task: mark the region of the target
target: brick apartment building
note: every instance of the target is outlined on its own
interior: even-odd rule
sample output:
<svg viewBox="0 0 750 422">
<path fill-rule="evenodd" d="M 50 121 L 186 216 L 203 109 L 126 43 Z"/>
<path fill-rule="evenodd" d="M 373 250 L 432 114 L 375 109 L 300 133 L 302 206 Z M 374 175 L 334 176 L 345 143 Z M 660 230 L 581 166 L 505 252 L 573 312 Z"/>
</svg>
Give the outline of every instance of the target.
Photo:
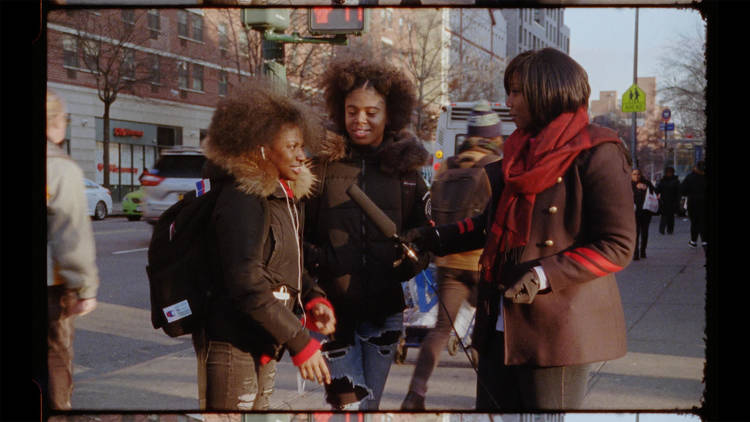
<svg viewBox="0 0 750 422">
<path fill-rule="evenodd" d="M 66 145 L 69 153 L 81 166 L 86 177 L 101 183 L 103 179 L 103 105 L 90 63 L 98 59 L 91 57 L 99 55 L 104 62 L 119 41 L 118 36 L 127 37 L 130 42 L 122 47 L 119 71 L 123 76 L 118 80 L 130 86 L 119 92 L 110 110 L 110 181 L 114 197 L 139 185 L 138 178 L 144 168 L 152 168 L 161 148 L 177 145 L 198 146 L 207 129 L 216 103 L 243 77 L 251 76 L 252 60 L 235 49 L 232 41 L 237 40 L 236 44 L 250 43 L 239 23 L 239 9 L 231 13 L 218 9 L 57 9 L 48 13 L 47 84 L 66 101 L 70 117 Z M 98 41 L 88 45 L 83 39 L 92 39 Z"/>
</svg>

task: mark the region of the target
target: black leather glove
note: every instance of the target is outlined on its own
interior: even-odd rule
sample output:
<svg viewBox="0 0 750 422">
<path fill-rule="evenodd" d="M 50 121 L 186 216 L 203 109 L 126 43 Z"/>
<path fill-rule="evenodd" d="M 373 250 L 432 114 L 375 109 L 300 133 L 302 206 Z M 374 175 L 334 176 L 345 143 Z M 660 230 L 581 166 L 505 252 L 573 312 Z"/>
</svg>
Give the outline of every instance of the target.
<svg viewBox="0 0 750 422">
<path fill-rule="evenodd" d="M 402 240 L 409 244 L 413 244 L 416 248 L 418 252 L 427 252 L 438 253 L 440 249 L 440 241 L 439 234 L 436 227 L 431 226 L 421 226 L 407 231 L 402 237 Z"/>
<path fill-rule="evenodd" d="M 540 283 L 537 273 L 532 268 L 522 274 L 518 280 L 505 290 L 504 297 L 511 300 L 513 303 L 524 304 L 531 304 L 539 291 Z"/>
</svg>

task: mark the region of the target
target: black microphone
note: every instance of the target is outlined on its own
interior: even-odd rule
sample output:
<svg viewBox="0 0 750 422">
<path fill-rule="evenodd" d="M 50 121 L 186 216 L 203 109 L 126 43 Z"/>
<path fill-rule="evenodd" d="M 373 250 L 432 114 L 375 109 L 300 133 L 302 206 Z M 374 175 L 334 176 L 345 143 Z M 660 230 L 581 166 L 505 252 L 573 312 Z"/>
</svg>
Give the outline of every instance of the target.
<svg viewBox="0 0 750 422">
<path fill-rule="evenodd" d="M 415 262 L 419 260 L 416 254 L 398 235 L 396 225 L 356 184 L 352 184 L 346 192 L 349 196 L 362 210 L 386 237 L 391 239 L 400 244 L 407 256 Z"/>
</svg>

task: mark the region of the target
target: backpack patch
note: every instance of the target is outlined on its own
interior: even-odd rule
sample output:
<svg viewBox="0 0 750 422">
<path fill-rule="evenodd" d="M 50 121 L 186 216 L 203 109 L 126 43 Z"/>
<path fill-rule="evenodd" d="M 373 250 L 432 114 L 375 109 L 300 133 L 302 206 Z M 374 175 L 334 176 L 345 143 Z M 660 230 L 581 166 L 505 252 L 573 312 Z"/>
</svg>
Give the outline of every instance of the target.
<svg viewBox="0 0 750 422">
<path fill-rule="evenodd" d="M 207 179 L 196 184 L 196 189 L 185 194 L 183 198 L 166 210 L 160 217 L 154 227 L 148 251 L 148 264 L 146 268 L 149 281 L 152 326 L 156 329 L 161 329 L 172 338 L 195 332 L 203 320 L 210 291 L 211 272 L 208 260 L 208 226 L 219 193 L 219 189 L 212 189 Z"/>
</svg>

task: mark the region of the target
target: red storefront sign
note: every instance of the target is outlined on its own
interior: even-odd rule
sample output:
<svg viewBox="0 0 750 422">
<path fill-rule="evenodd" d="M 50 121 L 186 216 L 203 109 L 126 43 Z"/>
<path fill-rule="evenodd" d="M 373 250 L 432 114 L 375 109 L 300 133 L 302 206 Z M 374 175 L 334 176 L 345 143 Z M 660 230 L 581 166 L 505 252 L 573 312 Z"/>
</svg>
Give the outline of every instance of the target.
<svg viewBox="0 0 750 422">
<path fill-rule="evenodd" d="M 138 137 L 142 137 L 143 135 L 143 131 L 135 130 L 124 128 L 114 128 L 113 130 L 114 136 L 119 136 L 126 137 L 124 136 Z"/>
</svg>

